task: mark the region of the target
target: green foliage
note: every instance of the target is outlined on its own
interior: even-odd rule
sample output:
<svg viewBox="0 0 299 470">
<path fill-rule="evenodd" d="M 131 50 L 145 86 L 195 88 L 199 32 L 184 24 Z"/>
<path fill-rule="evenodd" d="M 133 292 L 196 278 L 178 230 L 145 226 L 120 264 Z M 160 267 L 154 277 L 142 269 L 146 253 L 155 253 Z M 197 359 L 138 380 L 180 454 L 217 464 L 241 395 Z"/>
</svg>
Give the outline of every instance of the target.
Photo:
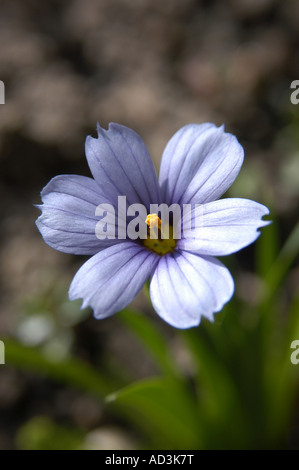
<svg viewBox="0 0 299 470">
<path fill-rule="evenodd" d="M 109 378 L 108 375 L 103 376 L 88 364 L 76 358 L 65 360 L 54 360 L 44 354 L 40 349 L 31 347 L 25 346 L 14 340 L 5 339 L 5 348 L 6 362 L 21 368 L 33 371 L 55 380 L 71 385 L 88 392 L 102 399 L 117 383 L 113 378 Z"/>
<path fill-rule="evenodd" d="M 116 403 L 130 420 L 148 436 L 153 447 L 158 449 L 166 448 L 187 449 L 191 449 L 200 445 L 200 423 L 198 419 L 195 399 L 184 382 L 168 378 L 154 378 L 140 381 L 125 388 L 107 397 L 107 401 L 112 405 Z"/>
<path fill-rule="evenodd" d="M 161 332 L 158 322 L 135 310 L 128 308 L 118 314 L 118 321 L 136 337 L 157 365 L 161 375 L 132 383 L 124 382 L 108 364 L 105 370 L 99 370 L 75 357 L 52 359 L 41 346 L 30 347 L 15 340 L 5 340 L 7 362 L 22 369 L 27 369 L 80 389 L 92 394 L 105 403 L 107 408 L 122 422 L 126 422 L 141 433 L 140 447 L 161 449 L 262 448 L 287 448 L 287 436 L 290 428 L 299 381 L 298 366 L 293 365 L 290 360 L 292 340 L 299 339 L 299 291 L 289 291 L 286 298 L 285 283 L 299 251 L 299 224 L 295 228 L 279 252 L 277 226 L 275 222 L 266 228 L 256 245 L 256 259 L 257 285 L 251 302 L 246 301 L 236 295 L 221 314 L 217 315 L 214 324 L 204 320 L 198 328 L 182 331 L 172 331 L 188 359 L 188 368 L 174 357 L 170 337 Z M 45 418 L 38 417 L 22 425 L 17 437 L 18 447 L 28 449 L 79 448 L 82 436 L 73 430 L 66 430 Z M 59 306 L 55 306 L 55 311 L 60 311 Z M 41 307 L 32 313 L 37 314 Z"/>
<path fill-rule="evenodd" d="M 44 416 L 38 416 L 29 421 L 19 429 L 16 440 L 18 449 L 25 450 L 75 450 L 80 449 L 83 443 L 83 439 L 84 435 L 78 431 L 62 426 L 57 425 L 48 418 Z"/>
<path fill-rule="evenodd" d="M 148 350 L 149 354 L 153 357 L 161 371 L 165 373 L 166 375 L 175 373 L 176 369 L 174 362 L 171 358 L 166 339 L 165 337 L 144 314 L 133 309 L 127 308 L 118 314 L 121 320 L 139 339 L 143 345 Z"/>
</svg>

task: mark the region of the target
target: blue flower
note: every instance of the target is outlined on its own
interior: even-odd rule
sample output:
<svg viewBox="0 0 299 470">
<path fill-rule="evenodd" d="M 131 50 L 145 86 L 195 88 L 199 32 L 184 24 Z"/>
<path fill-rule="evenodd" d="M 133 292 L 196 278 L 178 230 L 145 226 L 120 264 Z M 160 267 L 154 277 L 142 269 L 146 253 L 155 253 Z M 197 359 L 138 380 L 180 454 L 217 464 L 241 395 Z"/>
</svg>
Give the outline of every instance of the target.
<svg viewBox="0 0 299 470">
<path fill-rule="evenodd" d="M 171 138 L 164 151 L 158 180 L 151 158 L 142 139 L 131 129 L 112 123 L 107 131 L 98 126 L 98 138 L 88 137 L 86 141 L 86 156 L 93 178 L 74 175 L 63 175 L 53 178 L 42 191 L 42 212 L 36 223 L 46 243 L 61 252 L 92 256 L 79 270 L 71 283 L 69 294 L 71 300 L 83 298 L 82 308 L 91 306 L 97 319 L 108 317 L 127 306 L 150 277 L 150 295 L 153 306 L 159 316 L 176 328 L 188 328 L 198 325 L 203 315 L 212 321 L 214 313 L 220 311 L 233 295 L 234 283 L 229 271 L 215 256 L 229 255 L 243 248 L 256 240 L 260 233 L 257 229 L 268 224 L 262 217 L 270 212 L 266 207 L 251 200 L 236 198 L 219 199 L 233 183 L 242 166 L 244 154 L 242 147 L 234 136 L 210 123 L 186 125 Z M 118 196 L 126 196 L 127 206 L 138 203 L 146 207 L 147 218 L 144 223 L 154 227 L 159 235 L 157 240 L 150 239 L 108 238 L 101 240 L 96 236 L 96 226 L 99 220 L 96 214 L 96 208 L 103 203 L 112 206 L 118 216 Z M 150 212 L 151 204 L 168 204 L 191 205 L 191 212 L 183 216 L 183 220 L 192 220 L 193 226 L 184 231 L 181 238 L 175 240 L 171 223 L 168 239 L 162 240 L 160 235 L 161 221 L 158 215 Z M 129 224 L 121 216 L 118 220 L 118 231 Z M 200 217 L 196 217 L 195 205 L 201 209 Z"/>
</svg>

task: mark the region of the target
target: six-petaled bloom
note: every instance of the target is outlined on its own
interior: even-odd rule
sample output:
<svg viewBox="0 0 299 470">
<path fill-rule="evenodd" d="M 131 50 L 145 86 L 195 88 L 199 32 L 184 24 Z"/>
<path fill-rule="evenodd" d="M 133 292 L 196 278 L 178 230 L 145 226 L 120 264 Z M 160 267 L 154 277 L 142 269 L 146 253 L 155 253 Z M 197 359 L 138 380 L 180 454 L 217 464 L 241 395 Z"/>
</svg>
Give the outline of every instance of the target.
<svg viewBox="0 0 299 470">
<path fill-rule="evenodd" d="M 236 137 L 210 123 L 185 125 L 171 138 L 164 151 L 158 180 L 151 158 L 143 141 L 134 131 L 126 127 L 112 123 L 107 131 L 98 126 L 98 138 L 88 137 L 86 141 L 86 156 L 93 178 L 74 175 L 63 175 L 53 178 L 43 190 L 41 194 L 43 205 L 39 206 L 42 212 L 36 223 L 46 243 L 57 250 L 68 253 L 93 256 L 79 269 L 71 284 L 69 294 L 71 300 L 83 298 L 82 307 L 91 306 L 97 319 L 108 317 L 127 306 L 134 298 L 150 277 L 150 296 L 155 311 L 167 322 L 177 328 L 187 328 L 199 325 L 202 315 L 212 321 L 214 313 L 220 311 L 233 295 L 234 283 L 229 271 L 215 256 L 229 255 L 252 243 L 260 234 L 258 228 L 269 224 L 261 218 L 270 212 L 265 206 L 247 199 L 235 198 L 219 199 L 232 184 L 239 172 L 243 162 L 244 152 Z M 118 196 L 126 196 L 126 205 L 143 204 L 147 215 L 143 223 L 156 229 L 157 241 L 149 238 L 133 240 L 130 236 L 100 239 L 96 235 L 96 226 L 99 219 L 96 214 L 98 205 L 108 204 L 118 213 Z M 163 204 L 169 205 L 178 204 L 181 208 L 188 204 L 191 210 L 186 217 L 192 218 L 192 227 L 183 231 L 181 238 L 175 239 L 173 235 L 173 220 L 169 224 L 168 239 L 161 238 L 161 220 L 157 214 L 150 211 L 151 204 Z M 128 225 L 128 221 L 118 217 L 118 231 Z M 195 217 L 195 205 L 201 208 L 200 217 Z"/>
</svg>

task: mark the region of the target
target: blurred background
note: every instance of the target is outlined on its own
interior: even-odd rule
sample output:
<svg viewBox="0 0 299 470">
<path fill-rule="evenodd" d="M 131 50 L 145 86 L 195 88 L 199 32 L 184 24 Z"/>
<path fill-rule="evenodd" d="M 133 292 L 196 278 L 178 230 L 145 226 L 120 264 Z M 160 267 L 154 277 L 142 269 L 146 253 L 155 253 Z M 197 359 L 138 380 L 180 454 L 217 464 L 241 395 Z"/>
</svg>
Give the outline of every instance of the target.
<svg viewBox="0 0 299 470">
<path fill-rule="evenodd" d="M 142 384 L 161 373 L 160 365 L 165 353 L 190 387 L 193 401 L 195 388 L 210 397 L 211 404 L 204 402 L 203 410 L 209 435 L 194 434 L 181 440 L 179 433 L 168 442 L 160 428 L 159 444 L 175 448 L 220 448 L 249 447 L 299 448 L 299 407 L 298 366 L 290 364 L 290 341 L 297 339 L 299 270 L 294 261 L 298 252 L 298 231 L 293 231 L 298 218 L 299 180 L 299 107 L 290 103 L 291 82 L 299 77 L 299 3 L 295 0 L 205 0 L 44 0 L 2 0 L 0 4 L 0 79 L 5 83 L 5 104 L 0 106 L 1 209 L 0 288 L 0 337 L 6 345 L 6 365 L 0 365 L 0 449 L 70 448 L 127 449 L 152 447 L 158 444 L 148 432 L 132 419 L 137 401 L 141 410 L 151 410 L 150 399 L 138 402 L 138 396 L 112 407 L 103 398 L 116 390 L 135 381 Z M 110 120 L 131 127 L 142 136 L 158 168 L 163 149 L 170 137 L 184 124 L 210 121 L 235 134 L 245 149 L 245 162 L 237 180 L 229 191 L 228 196 L 251 198 L 269 206 L 274 223 L 256 244 L 222 261 L 230 268 L 236 283 L 235 299 L 212 327 L 203 324 L 187 337 L 165 324 L 154 314 L 143 293 L 134 301 L 134 308 L 145 313 L 144 325 L 137 314 L 116 316 L 101 322 L 94 320 L 90 310 L 80 311 L 80 302 L 68 302 L 67 291 L 73 275 L 86 258 L 59 253 L 46 246 L 34 224 L 39 212 L 32 204 L 40 204 L 39 192 L 49 179 L 59 174 L 90 175 L 83 150 L 86 135 L 95 135 L 96 121 L 106 128 Z M 225 369 L 235 391 L 225 403 L 230 389 L 221 374 Z M 170 386 L 157 395 L 175 395 L 175 387 Z M 224 430 L 235 422 L 235 432 L 228 438 Z M 234 396 L 241 398 L 240 413 L 234 409 Z M 167 347 L 162 354 L 155 349 L 161 339 Z M 220 377 L 219 394 L 209 391 Z M 202 371 L 207 380 L 196 381 Z"/>
</svg>

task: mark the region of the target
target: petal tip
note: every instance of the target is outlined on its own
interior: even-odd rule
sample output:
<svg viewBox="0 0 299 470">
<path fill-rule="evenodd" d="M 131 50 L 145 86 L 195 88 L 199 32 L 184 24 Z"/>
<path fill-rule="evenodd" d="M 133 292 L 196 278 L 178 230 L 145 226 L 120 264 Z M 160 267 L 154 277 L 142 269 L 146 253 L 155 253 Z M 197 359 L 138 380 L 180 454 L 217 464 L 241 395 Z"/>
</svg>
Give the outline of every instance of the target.
<svg viewBox="0 0 299 470">
<path fill-rule="evenodd" d="M 33 204 L 33 208 L 34 207 L 41 211 L 43 210 L 43 204 Z"/>
</svg>

